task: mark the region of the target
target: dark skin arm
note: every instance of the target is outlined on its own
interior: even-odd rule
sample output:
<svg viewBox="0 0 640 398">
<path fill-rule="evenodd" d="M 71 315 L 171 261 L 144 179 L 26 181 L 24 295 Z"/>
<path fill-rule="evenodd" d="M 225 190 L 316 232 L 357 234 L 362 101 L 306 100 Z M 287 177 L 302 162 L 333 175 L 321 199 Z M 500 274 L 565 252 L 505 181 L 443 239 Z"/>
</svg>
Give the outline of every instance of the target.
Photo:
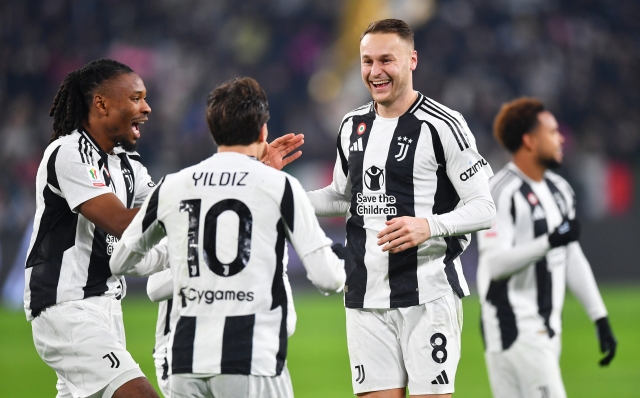
<svg viewBox="0 0 640 398">
<path fill-rule="evenodd" d="M 91 199 L 78 206 L 78 211 L 86 218 L 101 229 L 119 239 L 140 208 L 127 209 L 114 193 L 107 193 Z M 265 148 L 262 161 L 271 166 L 279 170 L 286 165 L 292 162 L 301 156 L 301 150 L 289 155 L 289 154 L 301 146 L 304 142 L 304 135 L 300 135 L 288 134 L 273 141 L 270 145 Z"/>
<path fill-rule="evenodd" d="M 77 207 L 78 211 L 91 222 L 101 229 L 119 239 L 126 228 L 130 223 L 139 210 L 139 208 L 127 209 L 117 196 L 112 193 L 107 193 L 88 200 Z"/>
</svg>

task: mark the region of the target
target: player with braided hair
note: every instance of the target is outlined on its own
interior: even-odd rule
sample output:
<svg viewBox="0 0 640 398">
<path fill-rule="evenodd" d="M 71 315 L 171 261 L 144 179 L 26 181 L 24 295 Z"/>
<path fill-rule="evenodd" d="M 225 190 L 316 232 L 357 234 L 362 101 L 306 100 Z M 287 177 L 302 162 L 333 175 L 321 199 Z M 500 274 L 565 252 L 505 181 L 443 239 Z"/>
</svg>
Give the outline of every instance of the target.
<svg viewBox="0 0 640 398">
<path fill-rule="evenodd" d="M 54 131 L 51 138 L 50 143 L 59 137 L 67 135 L 81 126 L 88 113 L 89 107 L 92 101 L 92 94 L 111 79 L 119 75 L 133 73 L 133 70 L 126 65 L 110 59 L 103 59 L 91 62 L 80 69 L 69 73 L 64 80 L 54 99 L 49 115 L 54 118 L 53 127 Z"/>
<path fill-rule="evenodd" d="M 58 398 L 77 397 L 159 397 L 126 349 L 120 300 L 125 296 L 126 286 L 124 278 L 110 273 L 109 262 L 113 248 L 155 185 L 134 149 L 140 134 L 140 125 L 147 121 L 151 109 L 146 101 L 146 89 L 142 80 L 130 67 L 113 60 L 101 59 L 91 62 L 66 76 L 54 100 L 50 113 L 54 120 L 51 141 L 45 152 L 36 177 L 37 205 L 33 231 L 25 267 L 25 312 L 32 326 L 34 342 L 39 355 L 58 375 Z M 300 152 L 284 157 L 303 143 L 303 136 L 290 134 L 275 140 L 264 152 L 270 163 L 281 167 L 300 156 Z M 151 264 L 161 263 L 168 264 L 166 246 L 159 245 L 141 261 Z"/>
</svg>

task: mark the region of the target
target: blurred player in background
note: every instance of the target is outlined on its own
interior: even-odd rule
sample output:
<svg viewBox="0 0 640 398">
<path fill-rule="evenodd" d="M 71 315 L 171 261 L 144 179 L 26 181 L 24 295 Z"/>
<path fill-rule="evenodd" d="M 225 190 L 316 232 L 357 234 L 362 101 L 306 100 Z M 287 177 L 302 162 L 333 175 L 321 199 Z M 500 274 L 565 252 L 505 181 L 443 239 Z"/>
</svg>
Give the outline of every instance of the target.
<svg viewBox="0 0 640 398">
<path fill-rule="evenodd" d="M 561 315 L 567 284 L 595 323 L 601 350 L 607 354 L 599 363 L 604 367 L 614 358 L 617 343 L 608 321 L 606 309 L 599 292 L 590 266 L 578 242 L 580 231 L 579 224 L 575 217 L 575 199 L 573 190 L 563 178 L 549 170 L 560 166 L 563 158 L 562 147 L 564 140 L 558 129 L 557 121 L 538 99 L 521 98 L 503 105 L 494 122 L 494 136 L 512 155 L 512 161 L 491 179 L 491 190 L 497 209 L 497 221 L 491 229 L 478 233 L 480 255 L 477 282 L 482 308 L 482 324 L 486 351 L 485 356 L 491 385 L 494 397 L 555 398 L 566 396 L 559 366 L 561 339 Z"/>
<path fill-rule="evenodd" d="M 171 369 L 169 388 L 171 397 L 243 397 L 285 398 L 294 396 L 286 364 L 290 292 L 285 274 L 285 239 L 289 239 L 299 255 L 311 281 L 325 293 L 341 291 L 345 281 L 344 263 L 333 251 L 345 256 L 345 249 L 337 244 L 333 248 L 318 223 L 305 192 L 295 178 L 258 162 L 267 147 L 267 125 L 269 110 L 266 95 L 256 81 L 250 78 L 241 78 L 225 83 L 214 90 L 208 98 L 207 121 L 219 152 L 198 164 L 166 177 L 147 199 L 116 247 L 110 264 L 114 274 L 144 275 L 151 271 L 141 260 L 154 245 L 167 235 L 173 281 L 173 307 L 168 345 L 168 363 Z"/>
<path fill-rule="evenodd" d="M 124 279 L 112 275 L 109 269 L 109 258 L 115 244 L 154 185 L 134 148 L 140 133 L 139 126 L 146 121 L 151 110 L 146 101 L 146 90 L 141 78 L 127 66 L 112 60 L 104 59 L 94 61 L 67 75 L 54 100 L 50 115 L 54 118 L 52 138 L 39 167 L 36 180 L 37 208 L 25 272 L 25 309 L 32 326 L 34 342 L 39 355 L 58 374 L 57 397 L 158 397 L 154 390 L 126 349 L 120 301 L 125 296 L 126 286 Z"/>
<path fill-rule="evenodd" d="M 371 23 L 361 37 L 360 48 L 362 78 L 374 101 L 346 114 L 340 127 L 337 145 L 338 154 L 331 186 L 308 193 L 318 216 L 348 215 L 346 230 L 347 247 L 354 257 L 354 271 L 348 273 L 345 291 L 347 334 L 354 392 L 361 397 L 405 397 L 407 386 L 412 397 L 451 396 L 461 349 L 462 309 L 460 299 L 470 293 L 462 272 L 459 256 L 471 241 L 468 234 L 491 226 L 496 211 L 487 184 L 492 171 L 485 159 L 477 152 L 475 140 L 461 114 L 433 101 L 413 89 L 412 72 L 418 66 L 413 33 L 405 21 L 389 19 Z"/>
</svg>

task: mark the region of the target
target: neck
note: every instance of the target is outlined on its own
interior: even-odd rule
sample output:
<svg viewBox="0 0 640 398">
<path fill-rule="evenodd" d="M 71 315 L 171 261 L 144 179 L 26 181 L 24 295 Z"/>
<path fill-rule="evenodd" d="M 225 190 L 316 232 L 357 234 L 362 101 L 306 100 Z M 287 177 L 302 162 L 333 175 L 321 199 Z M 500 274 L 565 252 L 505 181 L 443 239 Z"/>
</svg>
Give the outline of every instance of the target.
<svg viewBox="0 0 640 398">
<path fill-rule="evenodd" d="M 418 95 L 418 93 L 412 89 L 407 89 L 405 93 L 400 97 L 399 97 L 391 104 L 387 106 L 376 102 L 376 110 L 379 115 L 385 118 L 395 118 L 400 116 L 407 112 L 411 106 L 415 101 Z"/>
<path fill-rule="evenodd" d="M 95 124 L 91 124 L 90 120 L 83 122 L 83 127 L 88 134 L 95 140 L 98 145 L 105 153 L 110 154 L 112 153 L 115 146 L 115 142 L 110 139 L 106 133 L 105 129 L 97 127 Z"/>
<path fill-rule="evenodd" d="M 529 178 L 534 181 L 538 182 L 543 180 L 546 168 L 538 162 L 531 155 L 519 151 L 513 155 L 512 161 L 520 170 L 524 174 Z"/>
<path fill-rule="evenodd" d="M 219 146 L 217 151 L 218 153 L 227 152 L 234 152 L 254 157 L 257 159 L 260 159 L 263 151 L 264 151 L 264 142 L 256 142 L 247 146 L 241 145 L 234 145 L 230 146 L 222 145 Z"/>
</svg>

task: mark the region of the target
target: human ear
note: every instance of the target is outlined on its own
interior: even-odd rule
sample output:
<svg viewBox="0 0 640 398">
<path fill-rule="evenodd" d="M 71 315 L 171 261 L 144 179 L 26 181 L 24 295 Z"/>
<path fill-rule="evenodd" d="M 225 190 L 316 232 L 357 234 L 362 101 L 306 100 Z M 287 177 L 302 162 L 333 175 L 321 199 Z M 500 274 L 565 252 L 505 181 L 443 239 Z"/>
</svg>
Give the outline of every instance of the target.
<svg viewBox="0 0 640 398">
<path fill-rule="evenodd" d="M 107 115 L 107 110 L 106 99 L 101 95 L 94 95 L 93 100 L 93 106 L 96 111 L 102 115 Z"/>
</svg>

